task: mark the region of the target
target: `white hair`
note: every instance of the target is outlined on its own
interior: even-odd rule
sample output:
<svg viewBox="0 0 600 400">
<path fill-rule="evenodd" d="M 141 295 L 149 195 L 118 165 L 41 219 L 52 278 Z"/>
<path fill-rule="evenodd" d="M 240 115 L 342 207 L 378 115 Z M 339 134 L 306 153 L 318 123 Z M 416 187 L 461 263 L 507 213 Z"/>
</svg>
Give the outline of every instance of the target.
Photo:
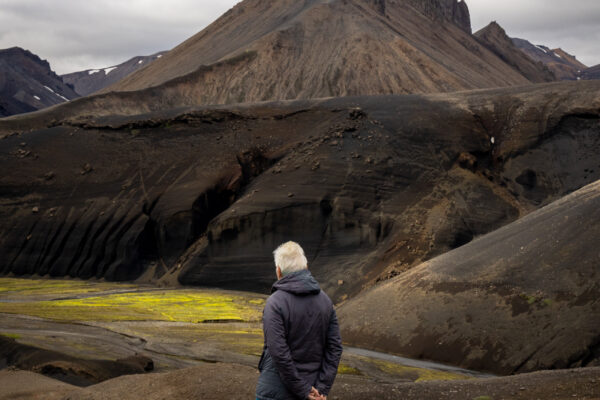
<svg viewBox="0 0 600 400">
<path fill-rule="evenodd" d="M 300 271 L 308 268 L 308 264 L 302 247 L 297 243 L 290 241 L 279 246 L 273 253 L 276 267 L 279 267 L 282 275 L 284 276 L 293 272 Z"/>
</svg>

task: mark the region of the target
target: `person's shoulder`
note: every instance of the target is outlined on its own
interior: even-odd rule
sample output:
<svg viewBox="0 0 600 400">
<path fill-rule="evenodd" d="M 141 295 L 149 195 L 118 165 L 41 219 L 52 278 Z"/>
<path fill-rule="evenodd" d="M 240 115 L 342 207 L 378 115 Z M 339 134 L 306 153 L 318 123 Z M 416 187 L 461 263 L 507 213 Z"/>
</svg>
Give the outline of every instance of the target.
<svg viewBox="0 0 600 400">
<path fill-rule="evenodd" d="M 278 303 L 286 296 L 286 292 L 284 291 L 278 290 L 274 292 L 267 298 L 265 305 L 271 305 L 271 306 Z"/>
<path fill-rule="evenodd" d="M 321 300 L 331 306 L 333 306 L 333 302 L 332 301 L 325 291 L 321 290 L 318 296 Z"/>
</svg>

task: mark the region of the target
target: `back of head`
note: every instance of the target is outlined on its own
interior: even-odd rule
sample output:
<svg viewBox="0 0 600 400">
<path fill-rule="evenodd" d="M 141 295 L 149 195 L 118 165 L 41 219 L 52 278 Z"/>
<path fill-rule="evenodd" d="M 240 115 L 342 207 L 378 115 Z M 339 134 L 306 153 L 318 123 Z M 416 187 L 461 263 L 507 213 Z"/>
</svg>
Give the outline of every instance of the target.
<svg viewBox="0 0 600 400">
<path fill-rule="evenodd" d="M 297 243 L 290 241 L 279 246 L 274 252 L 274 259 L 276 267 L 279 267 L 283 276 L 287 275 L 294 272 L 304 270 L 308 268 L 307 261 L 302 247 Z"/>
</svg>

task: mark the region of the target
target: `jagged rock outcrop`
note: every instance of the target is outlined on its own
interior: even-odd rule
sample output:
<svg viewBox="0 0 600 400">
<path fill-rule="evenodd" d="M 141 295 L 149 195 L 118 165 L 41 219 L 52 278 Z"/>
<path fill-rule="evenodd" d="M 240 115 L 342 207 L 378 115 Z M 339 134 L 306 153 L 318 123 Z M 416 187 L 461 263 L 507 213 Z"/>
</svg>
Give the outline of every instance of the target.
<svg viewBox="0 0 600 400">
<path fill-rule="evenodd" d="M 398 353 L 410 357 L 420 357 L 502 374 L 509 374 L 544 369 L 559 369 L 597 365 L 600 361 L 600 286 L 598 240 L 600 233 L 600 182 L 596 182 L 509 225 L 428 262 L 345 303 L 338 312 L 344 339 L 347 343 Z M 587 133 L 597 136 L 598 132 L 597 127 Z"/>
<path fill-rule="evenodd" d="M 513 43 L 512 39 L 508 36 L 503 28 L 494 21 L 484 28 L 474 34 L 480 43 L 495 53 L 504 61 L 520 72 L 532 82 L 539 83 L 550 82 L 557 80 L 556 76 L 540 61 L 534 61 Z"/>
<path fill-rule="evenodd" d="M 30 112 L 68 101 L 79 97 L 72 88 L 64 83 L 61 78 L 52 71 L 48 62 L 28 51 L 17 47 L 0 50 L 0 117 Z"/>
<path fill-rule="evenodd" d="M 26 118 L 0 120 L 0 132 L 16 133 L 0 141 L 0 169 L 12 172 L 1 177 L 0 250 L 7 261 L 0 267 L 2 273 L 104 278 L 112 280 L 158 280 L 267 292 L 274 278 L 270 251 L 283 241 L 293 239 L 303 243 L 312 268 L 326 290 L 337 300 L 354 295 L 378 280 L 386 279 L 506 224 L 548 202 L 600 178 L 597 162 L 598 146 L 599 83 L 591 81 L 434 96 L 382 96 L 163 111 L 134 117 L 63 117 L 64 107 Z"/>
<path fill-rule="evenodd" d="M 427 15 L 436 19 L 443 19 L 451 21 L 470 34 L 472 32 L 470 14 L 468 6 L 466 2 L 462 0 L 407 0 L 411 5 Z"/>
<path fill-rule="evenodd" d="M 72 87 L 81 96 L 86 96 L 103 89 L 121 80 L 132 73 L 140 69 L 145 67 L 154 61 L 162 57 L 167 52 L 160 52 L 150 56 L 140 56 L 134 57 L 124 63 L 114 66 L 98 69 L 88 70 L 66 74 L 61 76 L 64 82 Z"/>
<path fill-rule="evenodd" d="M 561 49 L 551 49 L 542 45 L 534 45 L 525 39 L 513 38 L 514 44 L 518 47 L 533 60 L 542 62 L 552 71 L 559 80 L 576 80 L 580 77 L 583 70 L 587 69 L 587 66 L 577 60 L 575 56 L 569 54 Z"/>
</svg>

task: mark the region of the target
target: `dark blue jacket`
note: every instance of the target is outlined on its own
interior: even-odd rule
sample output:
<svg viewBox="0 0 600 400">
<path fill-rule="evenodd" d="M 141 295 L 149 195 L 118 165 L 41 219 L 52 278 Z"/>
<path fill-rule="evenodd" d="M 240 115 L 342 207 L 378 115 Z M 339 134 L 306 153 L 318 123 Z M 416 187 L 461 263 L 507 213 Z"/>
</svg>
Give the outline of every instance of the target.
<svg viewBox="0 0 600 400">
<path fill-rule="evenodd" d="M 342 352 L 342 345 L 337 318 L 332 302 L 319 286 L 308 270 L 304 270 L 287 275 L 273 285 L 272 294 L 267 300 L 263 315 L 263 326 L 265 342 L 263 353 L 259 365 L 260 375 L 256 392 L 257 398 L 264 400 L 279 400 L 306 399 L 313 385 L 322 394 L 327 395 L 333 384 Z"/>
</svg>

